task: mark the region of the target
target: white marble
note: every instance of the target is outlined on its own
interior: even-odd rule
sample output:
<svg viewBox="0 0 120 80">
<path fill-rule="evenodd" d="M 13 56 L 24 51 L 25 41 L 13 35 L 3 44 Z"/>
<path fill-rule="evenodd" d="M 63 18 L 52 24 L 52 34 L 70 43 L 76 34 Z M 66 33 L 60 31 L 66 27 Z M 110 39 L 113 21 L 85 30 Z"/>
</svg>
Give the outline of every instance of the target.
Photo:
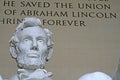
<svg viewBox="0 0 120 80">
<path fill-rule="evenodd" d="M 95 72 L 91 73 L 88 73 L 80 77 L 78 80 L 112 80 L 112 78 L 106 74 L 102 72 Z"/>
</svg>

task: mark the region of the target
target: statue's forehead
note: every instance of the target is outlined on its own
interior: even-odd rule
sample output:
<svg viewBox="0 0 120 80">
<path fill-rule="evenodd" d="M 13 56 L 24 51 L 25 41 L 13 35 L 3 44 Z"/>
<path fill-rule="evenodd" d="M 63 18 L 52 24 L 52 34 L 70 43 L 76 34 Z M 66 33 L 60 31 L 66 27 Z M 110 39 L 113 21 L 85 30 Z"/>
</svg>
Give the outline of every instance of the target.
<svg viewBox="0 0 120 80">
<path fill-rule="evenodd" d="M 42 27 L 41 29 L 39 26 L 35 26 L 33 27 L 29 27 L 25 28 L 22 30 L 18 32 L 17 36 L 20 38 L 27 35 L 32 36 L 36 37 L 35 36 L 47 37 L 45 32 Z"/>
</svg>

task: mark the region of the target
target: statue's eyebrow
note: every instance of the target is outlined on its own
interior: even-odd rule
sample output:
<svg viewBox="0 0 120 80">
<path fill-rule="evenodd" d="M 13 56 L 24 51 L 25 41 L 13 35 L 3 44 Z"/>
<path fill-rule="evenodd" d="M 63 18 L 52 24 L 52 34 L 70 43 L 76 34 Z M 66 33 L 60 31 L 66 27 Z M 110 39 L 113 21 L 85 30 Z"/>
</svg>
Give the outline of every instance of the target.
<svg viewBox="0 0 120 80">
<path fill-rule="evenodd" d="M 47 37 L 39 36 L 38 35 L 37 39 L 41 39 L 45 40 L 46 38 Z"/>
<path fill-rule="evenodd" d="M 31 39 L 33 38 L 29 35 L 24 35 L 22 39 Z"/>
</svg>

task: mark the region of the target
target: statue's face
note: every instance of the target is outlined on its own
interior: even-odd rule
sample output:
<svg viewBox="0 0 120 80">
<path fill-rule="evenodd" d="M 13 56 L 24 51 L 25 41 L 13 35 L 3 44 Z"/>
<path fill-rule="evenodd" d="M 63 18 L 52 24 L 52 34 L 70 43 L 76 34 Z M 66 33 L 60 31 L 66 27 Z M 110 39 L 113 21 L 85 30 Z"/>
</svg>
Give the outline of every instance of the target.
<svg viewBox="0 0 120 80">
<path fill-rule="evenodd" d="M 29 27 L 24 29 L 17 34 L 19 36 L 17 36 L 19 40 L 18 47 L 18 51 L 17 55 L 18 54 L 17 58 L 18 64 L 20 67 L 34 69 L 39 68 L 45 65 L 46 59 L 48 53 L 47 44 L 47 37 L 43 29 L 38 26 L 34 26 L 36 27 Z"/>
</svg>

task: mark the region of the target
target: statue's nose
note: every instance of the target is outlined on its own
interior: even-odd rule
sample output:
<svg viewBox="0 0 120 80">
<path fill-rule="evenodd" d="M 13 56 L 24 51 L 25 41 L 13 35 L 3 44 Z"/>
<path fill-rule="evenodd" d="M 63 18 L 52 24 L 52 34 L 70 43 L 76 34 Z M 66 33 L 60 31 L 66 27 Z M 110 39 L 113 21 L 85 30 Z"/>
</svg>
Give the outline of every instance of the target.
<svg viewBox="0 0 120 80">
<path fill-rule="evenodd" d="M 38 50 L 38 45 L 36 40 L 33 40 L 32 47 L 31 49 L 34 50 Z"/>
</svg>

